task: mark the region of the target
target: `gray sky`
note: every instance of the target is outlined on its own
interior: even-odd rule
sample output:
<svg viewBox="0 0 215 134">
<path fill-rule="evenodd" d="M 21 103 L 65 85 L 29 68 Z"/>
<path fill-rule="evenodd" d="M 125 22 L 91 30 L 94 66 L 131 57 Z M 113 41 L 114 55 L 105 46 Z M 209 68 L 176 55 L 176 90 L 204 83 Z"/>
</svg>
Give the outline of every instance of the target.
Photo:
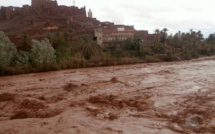
<svg viewBox="0 0 215 134">
<path fill-rule="evenodd" d="M 130 1 L 122 0 L 76 0 L 76 6 L 81 7 L 86 6 L 87 10 L 90 8 L 93 12 L 93 16 L 102 21 L 111 21 L 119 24 L 134 25 L 136 29 L 150 30 L 148 31 L 152 34 L 157 27 L 161 29 L 165 27 L 169 29 L 169 32 L 174 33 L 180 30 L 186 32 L 191 29 L 196 30 L 201 30 L 206 36 L 210 33 L 215 33 L 215 18 L 213 14 L 215 13 L 215 0 L 134 0 Z M 30 0 L 0 0 L 0 5 L 7 6 L 11 5 L 16 6 L 21 6 L 25 4 L 30 4 Z M 73 5 L 73 0 L 57 0 L 60 5 L 66 5 L 70 6 Z"/>
</svg>

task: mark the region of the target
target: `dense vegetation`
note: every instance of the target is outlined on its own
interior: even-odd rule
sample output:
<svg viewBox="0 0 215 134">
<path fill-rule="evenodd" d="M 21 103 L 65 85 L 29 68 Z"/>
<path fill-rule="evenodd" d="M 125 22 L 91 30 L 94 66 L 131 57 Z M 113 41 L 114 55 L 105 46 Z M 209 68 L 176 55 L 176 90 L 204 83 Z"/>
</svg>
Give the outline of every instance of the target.
<svg viewBox="0 0 215 134">
<path fill-rule="evenodd" d="M 68 37 L 71 32 L 59 33 L 53 33 L 46 36 L 48 37 L 41 41 L 35 40 L 29 41 L 25 35 L 23 41 L 23 46 L 22 50 L 17 50 L 16 47 L 3 32 L 0 32 L 0 75 L 18 74 L 25 73 L 45 71 L 73 68 L 87 67 L 102 66 L 148 62 L 170 61 L 185 60 L 196 58 L 200 56 L 208 56 L 215 55 L 215 34 L 210 34 L 208 38 L 204 39 L 201 31 L 196 32 L 192 30 L 186 33 L 181 33 L 180 31 L 174 35 L 168 35 L 166 27 L 162 30 L 156 29 L 155 31 L 155 35 L 151 42 L 147 42 L 135 36 L 133 39 L 128 39 L 121 43 L 114 43 L 105 48 L 98 46 L 92 39 L 92 37 L 87 35 L 83 37 L 81 37 L 75 41 L 69 41 Z"/>
</svg>

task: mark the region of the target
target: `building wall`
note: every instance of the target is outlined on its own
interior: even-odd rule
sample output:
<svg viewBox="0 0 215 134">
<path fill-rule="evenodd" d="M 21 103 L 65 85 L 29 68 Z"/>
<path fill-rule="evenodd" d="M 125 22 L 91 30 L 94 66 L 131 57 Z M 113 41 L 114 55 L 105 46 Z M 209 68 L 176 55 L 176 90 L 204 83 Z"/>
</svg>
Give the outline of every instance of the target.
<svg viewBox="0 0 215 134">
<path fill-rule="evenodd" d="M 98 45 L 102 46 L 103 44 L 103 37 L 102 28 L 96 28 L 95 30 L 95 34 L 96 40 Z"/>
<path fill-rule="evenodd" d="M 52 12 L 57 10 L 58 4 L 56 0 L 52 1 L 54 0 L 32 0 L 31 7 L 32 10 L 38 12 L 42 12 L 40 11 L 47 12 Z"/>
<path fill-rule="evenodd" d="M 54 15 L 60 15 L 61 17 L 64 16 L 64 17 L 73 16 L 73 18 L 81 17 L 82 18 L 86 18 L 86 12 L 85 7 L 83 8 L 73 7 L 73 6 L 71 7 L 63 6 L 59 6 L 55 8 L 56 10 L 55 12 L 57 13 Z"/>
<path fill-rule="evenodd" d="M 135 36 L 139 38 L 144 41 L 148 40 L 148 35 L 149 37 L 148 31 L 143 30 L 139 30 L 135 32 Z"/>
<path fill-rule="evenodd" d="M 15 14 L 15 9 L 18 9 L 16 8 L 11 6 L 9 7 L 1 7 L 0 14 L 0 18 L 4 20 L 10 20 Z"/>
<path fill-rule="evenodd" d="M 90 8 L 88 12 L 88 17 L 91 18 L 93 18 L 93 14 Z"/>
<path fill-rule="evenodd" d="M 100 28 L 95 29 L 95 37 L 97 37 L 97 44 L 101 45 L 102 46 L 106 46 L 108 44 L 116 43 L 120 43 L 124 41 L 129 38 L 133 38 L 134 36 L 135 30 L 133 26 L 118 25 L 114 25 L 114 23 L 113 23 L 106 22 L 101 24 Z M 98 30 L 101 29 L 100 31 Z"/>
<path fill-rule="evenodd" d="M 37 13 L 40 12 L 40 15 L 45 14 L 49 14 L 49 16 L 59 17 L 63 17 L 67 18 L 68 16 L 72 16 L 78 18 L 86 18 L 86 11 L 85 7 L 81 8 L 76 7 L 72 6 L 73 7 L 63 6 L 58 6 L 58 4 L 56 0 L 55 1 L 49 0 L 32 0 L 32 4 L 31 6 L 25 5 L 21 8 L 17 7 L 11 7 L 13 6 L 7 7 L 1 7 L 0 12 L 0 19 L 9 20 L 14 17 L 20 15 L 27 15 L 31 13 L 33 14 L 36 10 Z"/>
<path fill-rule="evenodd" d="M 135 36 L 141 39 L 144 43 L 144 44 L 149 45 L 153 43 L 154 43 L 154 42 L 156 35 L 154 34 L 149 34 L 148 31 L 142 30 L 137 31 L 135 32 Z"/>
<path fill-rule="evenodd" d="M 0 20 L 3 20 L 3 14 L 2 7 L 0 7 Z"/>
<path fill-rule="evenodd" d="M 46 1 L 47 0 L 32 0 L 31 3 L 32 8 L 35 9 L 41 9 L 43 5 Z"/>
<path fill-rule="evenodd" d="M 12 16 L 13 12 L 13 7 L 11 6 L 9 7 L 2 7 L 2 15 L 5 20 L 10 20 Z"/>
<path fill-rule="evenodd" d="M 110 44 L 119 44 L 126 40 L 126 39 L 131 38 L 137 37 L 141 39 L 145 44 L 149 44 L 153 43 L 154 38 L 155 37 L 147 32 L 149 31 L 143 30 L 135 30 L 133 26 L 120 25 L 116 25 L 113 23 L 107 22 L 103 22 L 102 24 L 101 22 L 100 28 L 103 29 L 99 33 L 95 31 L 95 37 L 97 37 L 97 43 L 102 46 L 108 46 Z M 98 39 L 101 37 L 102 41 Z"/>
<path fill-rule="evenodd" d="M 49 1 L 51 0 L 47 1 L 43 4 L 43 9 L 55 10 L 58 6 L 58 5 L 57 1 Z"/>
</svg>

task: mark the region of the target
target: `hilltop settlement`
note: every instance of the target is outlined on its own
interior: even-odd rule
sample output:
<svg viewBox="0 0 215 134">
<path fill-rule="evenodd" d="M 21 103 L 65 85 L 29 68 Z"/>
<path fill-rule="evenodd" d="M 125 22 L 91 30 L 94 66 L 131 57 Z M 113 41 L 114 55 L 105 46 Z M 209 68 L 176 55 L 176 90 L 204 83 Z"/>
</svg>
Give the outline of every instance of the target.
<svg viewBox="0 0 215 134">
<path fill-rule="evenodd" d="M 74 5 L 72 6 L 58 5 L 58 2 L 55 0 L 32 0 L 30 5 L 24 5 L 21 7 L 16 7 L 12 6 L 6 7 L 2 6 L 0 9 L 0 31 L 3 31 L 18 48 L 22 45 L 23 38 L 27 37 L 31 39 L 43 39 L 50 33 L 63 33 L 70 32 L 67 37 L 68 41 L 76 40 L 79 38 L 87 35 L 93 38 L 94 41 L 99 45 L 104 47 L 114 43 L 119 43 L 133 37 L 137 36 L 146 43 L 152 42 L 154 35 L 149 33 L 145 30 L 136 30 L 133 26 L 121 25 L 117 25 L 112 22 L 102 22 L 93 17 L 93 13 L 90 8 L 90 10 L 86 12 L 86 7 L 79 8 Z"/>
</svg>

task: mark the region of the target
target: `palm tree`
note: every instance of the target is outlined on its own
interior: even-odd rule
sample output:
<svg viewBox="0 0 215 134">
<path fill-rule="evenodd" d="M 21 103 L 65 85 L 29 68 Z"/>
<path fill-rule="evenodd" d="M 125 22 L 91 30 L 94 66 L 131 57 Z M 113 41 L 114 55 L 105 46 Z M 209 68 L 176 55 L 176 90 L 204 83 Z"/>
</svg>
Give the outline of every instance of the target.
<svg viewBox="0 0 215 134">
<path fill-rule="evenodd" d="M 160 39 L 160 30 L 159 29 L 155 29 L 154 31 L 156 36 L 155 37 L 154 41 L 155 43 L 159 41 Z"/>
<path fill-rule="evenodd" d="M 156 29 L 154 30 L 155 34 L 159 34 L 160 32 L 160 30 L 158 29 Z"/>
<path fill-rule="evenodd" d="M 162 32 L 163 31 L 165 33 L 167 33 L 168 29 L 167 28 L 163 28 Z"/>
<path fill-rule="evenodd" d="M 181 31 L 178 31 L 178 36 L 181 37 Z"/>
<path fill-rule="evenodd" d="M 165 44 L 167 36 L 167 33 L 168 29 L 167 28 L 163 28 L 162 32 L 161 30 L 161 35 L 160 42 Z"/>
<path fill-rule="evenodd" d="M 82 55 L 83 53 L 84 58 L 88 60 L 89 59 L 93 56 L 92 55 L 98 52 L 100 48 L 99 45 L 98 46 L 94 40 L 89 37 L 83 37 L 81 40 L 80 48 Z"/>
<path fill-rule="evenodd" d="M 197 32 L 197 37 L 201 42 L 203 38 L 203 35 L 200 30 Z"/>
</svg>

